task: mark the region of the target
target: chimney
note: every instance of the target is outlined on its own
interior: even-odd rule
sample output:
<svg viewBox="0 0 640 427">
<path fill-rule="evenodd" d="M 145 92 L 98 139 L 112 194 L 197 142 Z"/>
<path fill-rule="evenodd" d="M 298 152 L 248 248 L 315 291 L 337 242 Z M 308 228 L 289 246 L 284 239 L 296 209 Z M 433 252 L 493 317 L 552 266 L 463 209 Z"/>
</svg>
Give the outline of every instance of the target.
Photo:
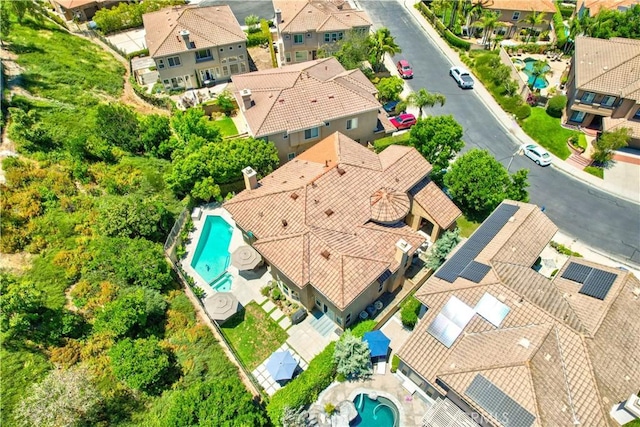
<svg viewBox="0 0 640 427">
<path fill-rule="evenodd" d="M 251 90 L 247 89 L 244 89 L 240 91 L 240 93 L 243 104 L 243 111 L 245 111 L 249 109 L 253 105 Z"/>
<path fill-rule="evenodd" d="M 251 167 L 247 167 L 242 170 L 242 172 L 244 177 L 245 187 L 248 190 L 252 190 L 258 188 L 257 174 L 255 170 L 254 171 Z"/>
<path fill-rule="evenodd" d="M 396 249 L 395 253 L 394 258 L 401 266 L 405 265 L 407 261 L 409 251 L 412 249 L 411 245 L 403 239 L 400 239 L 396 244 Z"/>
<path fill-rule="evenodd" d="M 190 38 L 190 32 L 187 30 L 181 30 L 179 33 L 183 40 L 187 49 L 190 49 L 191 47 Z"/>
<path fill-rule="evenodd" d="M 282 14 L 281 9 L 275 9 L 275 18 L 276 28 L 280 29 L 279 28 L 279 24 L 282 23 Z"/>
</svg>

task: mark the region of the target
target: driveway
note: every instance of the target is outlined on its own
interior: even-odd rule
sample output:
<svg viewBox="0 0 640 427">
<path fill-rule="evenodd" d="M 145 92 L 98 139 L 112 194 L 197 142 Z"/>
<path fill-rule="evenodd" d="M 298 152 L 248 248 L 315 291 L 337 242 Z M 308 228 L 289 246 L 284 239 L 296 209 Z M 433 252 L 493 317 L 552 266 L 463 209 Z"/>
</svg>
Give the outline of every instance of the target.
<svg viewBox="0 0 640 427">
<path fill-rule="evenodd" d="M 476 95 L 474 90 L 460 90 L 448 74 L 451 63 L 430 37 L 420 28 L 419 24 L 400 1 L 367 0 L 360 2 L 361 7 L 369 13 L 376 27 L 387 26 L 404 52 L 393 60 L 408 59 L 414 68 L 414 80 L 407 82 L 413 90 L 421 88 L 444 94 L 447 99 L 445 106 L 432 108 L 429 114 L 452 114 L 465 130 L 463 137 L 466 143 L 465 151 L 474 148 L 488 149 L 506 167 L 520 143 L 511 134 L 516 130 L 504 128 L 484 102 Z M 555 224 L 567 234 L 598 250 L 610 254 L 624 262 L 640 265 L 640 211 L 638 205 L 613 196 L 573 178 L 552 167 L 539 168 L 524 156 L 515 156 L 510 171 L 525 168 L 529 169 L 530 201 L 546 208 L 545 212 Z"/>
<path fill-rule="evenodd" d="M 243 0 L 230 0 L 226 1 L 208 0 L 198 0 L 197 3 L 201 6 L 224 5 L 229 5 L 240 25 L 245 26 L 244 21 L 247 16 L 252 15 L 256 15 L 267 20 L 271 20 L 274 19 L 275 11 L 271 0 L 253 0 L 249 1 Z M 196 3 L 194 0 L 189 3 Z"/>
<path fill-rule="evenodd" d="M 111 35 L 106 37 L 109 41 L 121 50 L 128 54 L 129 53 L 142 50 L 146 48 L 145 36 L 145 32 L 144 28 L 138 28 L 132 30 L 126 31 Z"/>
</svg>

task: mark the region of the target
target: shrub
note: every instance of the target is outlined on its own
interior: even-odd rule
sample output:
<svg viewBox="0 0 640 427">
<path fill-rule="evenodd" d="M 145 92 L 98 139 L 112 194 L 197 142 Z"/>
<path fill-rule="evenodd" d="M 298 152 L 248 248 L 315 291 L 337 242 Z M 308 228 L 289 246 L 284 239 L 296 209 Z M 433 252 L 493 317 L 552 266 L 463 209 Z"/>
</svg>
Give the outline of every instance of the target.
<svg viewBox="0 0 640 427">
<path fill-rule="evenodd" d="M 401 319 L 404 326 L 408 328 L 413 329 L 418 320 L 418 315 L 421 307 L 421 303 L 414 296 L 410 296 L 402 305 L 401 312 Z"/>
<path fill-rule="evenodd" d="M 400 361 L 399 357 L 395 354 L 392 356 L 390 372 L 394 373 L 396 372 L 399 365 Z"/>
<path fill-rule="evenodd" d="M 336 365 L 337 372 L 345 375 L 348 379 L 357 380 L 361 380 L 369 378 L 372 373 L 371 356 L 369 348 L 367 343 L 363 341 L 361 337 L 357 337 L 348 329 L 341 337 L 335 346 L 333 358 Z"/>
<path fill-rule="evenodd" d="M 357 337 L 363 337 L 366 332 L 370 332 L 375 328 L 376 324 L 376 320 L 368 319 L 370 320 L 365 320 L 358 323 L 350 328 L 353 335 Z"/>
<path fill-rule="evenodd" d="M 265 286 L 260 289 L 260 291 L 261 295 L 267 297 L 268 297 L 271 291 L 271 287 L 269 286 Z"/>
<path fill-rule="evenodd" d="M 514 113 L 516 116 L 517 120 L 522 120 L 530 116 L 531 114 L 531 108 L 529 105 L 523 104 L 525 105 L 521 105 L 516 108 Z"/>
<path fill-rule="evenodd" d="M 324 407 L 325 412 L 330 416 L 336 411 L 336 406 L 331 403 L 327 403 Z"/>
<path fill-rule="evenodd" d="M 248 34 L 247 39 L 247 47 L 252 47 L 261 45 L 267 43 L 269 43 L 269 37 L 268 35 L 263 33 L 264 32 L 260 32 L 256 33 Z"/>
<path fill-rule="evenodd" d="M 272 291 L 271 295 L 274 300 L 277 301 L 283 299 L 282 293 L 281 293 L 280 289 L 276 288 L 275 287 Z"/>
<path fill-rule="evenodd" d="M 556 95 L 549 100 L 546 111 L 549 116 L 557 118 L 561 118 L 565 107 L 567 102 L 567 97 L 563 95 Z"/>
<path fill-rule="evenodd" d="M 555 249 L 558 253 L 565 255 L 577 257 L 581 257 L 583 256 L 579 253 L 575 252 L 565 246 L 564 245 L 554 241 L 550 241 L 550 246 Z"/>
</svg>

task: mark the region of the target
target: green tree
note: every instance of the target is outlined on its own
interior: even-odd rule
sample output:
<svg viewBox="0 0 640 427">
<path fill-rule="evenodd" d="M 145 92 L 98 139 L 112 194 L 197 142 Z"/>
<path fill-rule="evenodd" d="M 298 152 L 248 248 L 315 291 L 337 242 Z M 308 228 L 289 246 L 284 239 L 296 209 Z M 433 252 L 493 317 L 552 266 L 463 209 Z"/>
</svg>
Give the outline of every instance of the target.
<svg viewBox="0 0 640 427">
<path fill-rule="evenodd" d="M 244 20 L 245 24 L 248 28 L 248 32 L 251 33 L 255 32 L 260 22 L 260 17 L 254 14 L 250 15 L 246 16 Z"/>
<path fill-rule="evenodd" d="M 615 150 L 625 147 L 630 143 L 632 133 L 631 129 L 622 127 L 624 128 L 619 128 L 612 131 L 604 132 L 594 143 L 595 150 L 592 155 L 592 159 L 597 163 L 601 165 L 605 165 L 612 160 Z"/>
<path fill-rule="evenodd" d="M 329 43 L 321 46 L 318 52 L 318 57 L 328 57 L 332 56 L 336 58 L 344 68 L 348 70 L 359 69 L 363 67 L 363 63 L 368 59 L 369 51 L 369 39 L 367 35 L 360 32 L 352 31 L 346 33 L 343 39 L 333 43 Z"/>
<path fill-rule="evenodd" d="M 137 115 L 132 108 L 120 103 L 111 103 L 109 104 L 101 104 L 96 107 L 96 111 L 95 118 L 96 122 L 95 131 L 97 136 L 103 139 L 109 144 L 113 146 L 119 147 L 127 151 L 136 153 L 141 151 L 142 147 L 139 137 L 139 124 Z"/>
<path fill-rule="evenodd" d="M 417 107 L 419 112 L 418 118 L 421 118 L 423 114 L 423 109 L 426 107 L 432 108 L 437 104 L 444 106 L 446 101 L 446 97 L 439 93 L 429 93 L 426 89 L 422 88 L 416 92 L 412 92 L 407 98 L 408 104 Z"/>
<path fill-rule="evenodd" d="M 169 222 L 172 215 L 158 201 L 150 199 L 144 199 L 136 194 L 123 197 L 104 197 L 100 202 L 100 215 L 98 227 L 103 234 L 110 237 L 127 237 L 132 238 L 141 237 L 156 241 L 162 241 L 169 231 L 162 226 Z"/>
<path fill-rule="evenodd" d="M 227 425 L 252 426 L 262 426 L 267 425 L 267 421 L 262 411 L 257 408 L 248 392 L 238 378 L 217 378 L 202 382 L 196 382 L 186 389 L 172 392 L 165 405 L 165 414 L 161 425 L 171 427 L 194 426 L 223 426 Z"/>
<path fill-rule="evenodd" d="M 519 201 L 528 201 L 528 195 L 525 189 L 528 185 L 526 178 L 528 170 L 523 170 L 515 174 L 513 179 L 504 167 L 486 150 L 473 149 L 460 157 L 453 163 L 450 170 L 444 177 L 444 182 L 455 203 L 459 206 L 467 218 L 477 221 L 482 221 L 505 199 L 512 196 L 519 196 Z"/>
<path fill-rule="evenodd" d="M 404 81 L 400 78 L 396 76 L 381 78 L 379 82 L 376 86 L 378 90 L 378 97 L 381 102 L 385 102 L 399 99 L 399 96 L 403 89 L 404 85 Z"/>
<path fill-rule="evenodd" d="M 447 231 L 435 242 L 427 260 L 426 265 L 429 268 L 435 270 L 441 266 L 444 262 L 449 253 L 453 250 L 460 241 L 459 231 L 458 227 L 452 231 Z"/>
<path fill-rule="evenodd" d="M 171 136 L 170 121 L 168 117 L 156 114 L 149 114 L 141 117 L 139 126 L 140 132 L 140 144 L 145 153 L 148 153 L 157 157 L 168 159 L 171 153 L 165 150 Z"/>
<path fill-rule="evenodd" d="M 510 78 L 504 81 L 503 81 L 502 85 L 504 89 L 504 94 L 508 96 L 513 96 L 518 93 L 519 86 L 517 82 Z"/>
<path fill-rule="evenodd" d="M 223 112 L 226 116 L 230 116 L 232 112 L 236 109 L 236 104 L 235 99 L 229 91 L 225 90 L 218 95 L 214 102 Z"/>
<path fill-rule="evenodd" d="M 480 19 L 473 24 L 476 27 L 483 29 L 483 35 L 482 44 L 486 46 L 490 45 L 493 32 L 497 27 L 503 26 L 503 24 L 498 21 L 500 15 L 496 12 L 485 10 L 483 14 Z"/>
<path fill-rule="evenodd" d="M 10 8 L 12 2 L 6 1 L 0 3 L 0 46 L 4 47 L 4 42 L 8 37 L 12 27 L 13 23 L 11 19 Z"/>
<path fill-rule="evenodd" d="M 0 272 L 0 327 L 5 339 L 18 339 L 30 337 L 42 322 L 45 305 L 45 296 L 43 292 L 30 283 L 20 282 L 6 272 Z"/>
<path fill-rule="evenodd" d="M 52 370 L 41 382 L 31 386 L 26 397 L 21 401 L 15 412 L 15 417 L 19 424 L 26 426 L 45 427 L 91 425 L 98 413 L 103 399 L 93 382 L 91 375 L 85 370 L 81 368 L 72 368 L 67 370 L 59 369 Z"/>
<path fill-rule="evenodd" d="M 531 73 L 534 79 L 529 85 L 531 89 L 535 88 L 535 85 L 538 79 L 543 78 L 550 70 L 549 64 L 545 61 L 538 60 L 534 62 Z"/>
<path fill-rule="evenodd" d="M 171 381 L 173 368 L 169 353 L 159 345 L 158 339 L 154 337 L 134 340 L 127 338 L 118 342 L 110 349 L 109 354 L 112 369 L 116 378 L 124 382 L 133 389 L 139 390 L 152 395 L 158 395 Z"/>
<path fill-rule="evenodd" d="M 372 373 L 372 367 L 370 357 L 370 351 L 367 344 L 360 338 L 353 335 L 350 330 L 347 330 L 336 343 L 334 352 L 333 359 L 337 366 L 337 372 L 346 376 L 347 378 L 356 380 L 368 378 Z"/>
<path fill-rule="evenodd" d="M 437 183 L 441 183 L 442 176 L 443 172 L 449 167 L 449 163 L 464 146 L 462 139 L 463 133 L 463 127 L 450 115 L 445 115 L 441 116 L 430 116 L 420 120 L 412 128 L 410 132 L 409 145 L 415 147 L 432 166 L 431 178 Z"/>
<path fill-rule="evenodd" d="M 377 29 L 370 39 L 370 43 L 369 58 L 374 70 L 378 71 L 382 69 L 384 65 L 383 61 L 385 54 L 395 55 L 402 52 L 401 48 L 395 43 L 395 40 L 388 28 L 384 27 Z"/>
<path fill-rule="evenodd" d="M 200 180 L 195 183 L 191 192 L 191 195 L 198 201 L 210 202 L 212 200 L 218 200 L 221 198 L 221 194 L 220 187 L 216 184 L 211 176 L 207 176 Z"/>
<path fill-rule="evenodd" d="M 536 27 L 548 22 L 544 19 L 544 12 L 539 12 L 532 10 L 530 14 L 527 15 L 524 19 L 519 22 L 521 22 L 528 25 L 529 27 L 525 43 L 528 43 L 531 36 L 534 32 Z"/>
<path fill-rule="evenodd" d="M 147 327 L 155 324 L 163 318 L 166 308 L 166 303 L 161 294 L 154 290 L 137 287 L 124 289 L 116 299 L 106 304 L 101 311 L 97 313 L 94 325 L 94 330 L 98 332 L 110 332 L 114 337 L 129 336 L 137 336 L 146 332 Z"/>
<path fill-rule="evenodd" d="M 220 132 L 218 128 L 210 123 L 209 118 L 205 116 L 204 111 L 200 108 L 190 108 L 185 111 L 178 111 L 174 113 L 171 119 L 171 126 L 174 131 L 179 143 L 178 147 L 185 147 L 194 135 L 202 138 L 207 142 L 216 142 L 221 140 Z"/>
</svg>

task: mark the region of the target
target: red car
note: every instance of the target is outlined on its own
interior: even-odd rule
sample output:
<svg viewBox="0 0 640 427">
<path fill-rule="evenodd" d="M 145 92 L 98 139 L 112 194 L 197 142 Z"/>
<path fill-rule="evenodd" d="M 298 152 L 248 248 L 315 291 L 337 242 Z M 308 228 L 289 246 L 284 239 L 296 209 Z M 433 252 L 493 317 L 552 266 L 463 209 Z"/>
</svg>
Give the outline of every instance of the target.
<svg viewBox="0 0 640 427">
<path fill-rule="evenodd" d="M 412 114 L 402 114 L 395 117 L 390 118 L 390 122 L 395 126 L 397 130 L 409 129 L 416 124 L 416 117 Z"/>
<path fill-rule="evenodd" d="M 407 60 L 401 60 L 397 62 L 397 69 L 400 75 L 403 79 L 409 79 L 413 78 L 413 71 L 411 66 Z"/>
</svg>

